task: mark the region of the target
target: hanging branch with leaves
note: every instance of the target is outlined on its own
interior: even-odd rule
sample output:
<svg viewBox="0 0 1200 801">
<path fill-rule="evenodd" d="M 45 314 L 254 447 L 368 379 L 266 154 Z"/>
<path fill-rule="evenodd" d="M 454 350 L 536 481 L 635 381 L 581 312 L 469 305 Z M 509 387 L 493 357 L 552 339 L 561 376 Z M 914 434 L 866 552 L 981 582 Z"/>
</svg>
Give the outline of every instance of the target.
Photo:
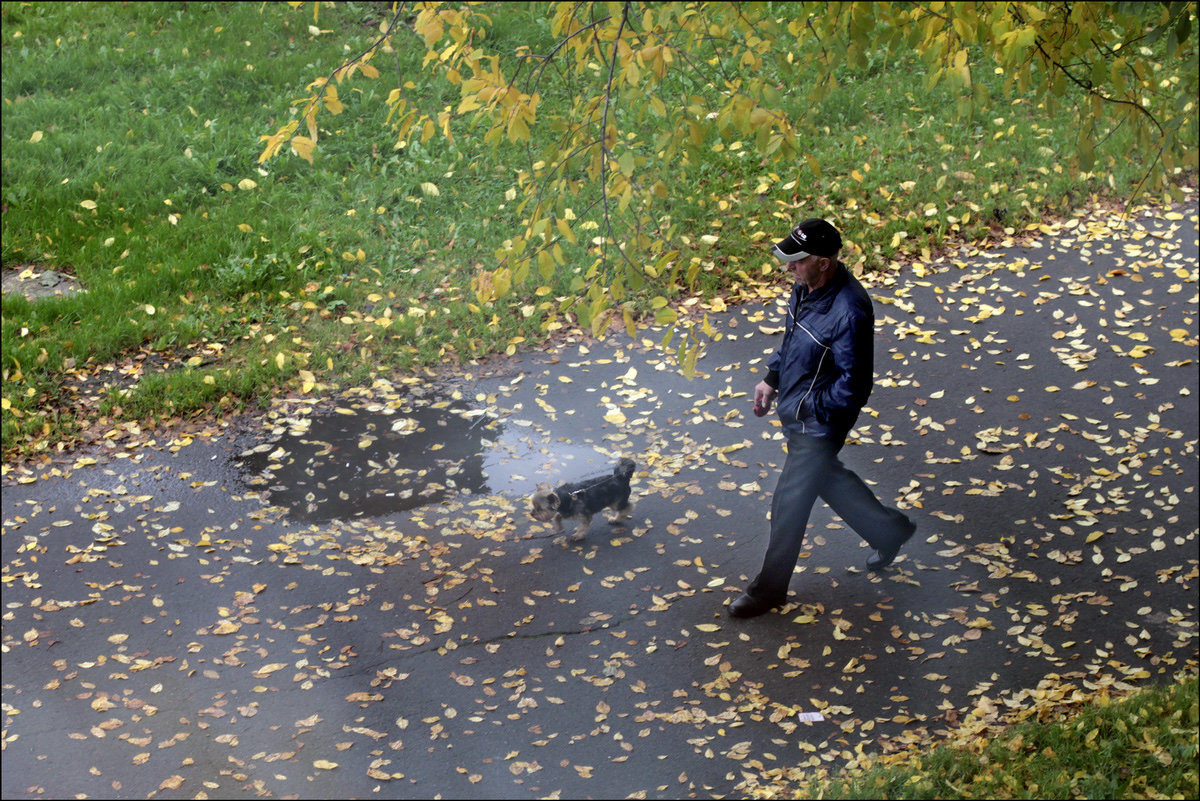
<svg viewBox="0 0 1200 801">
<path fill-rule="evenodd" d="M 895 50 L 916 53 L 926 63 L 928 84 L 957 92 L 957 112 L 966 120 L 995 103 L 987 82 L 974 80 L 973 71 L 986 68 L 1000 75 L 1008 97 L 1030 97 L 1035 104 L 1074 103 L 1078 110 L 1077 148 L 1065 157 L 1080 172 L 1094 168 L 1096 140 L 1120 125 L 1130 126 L 1147 170 L 1139 188 L 1171 189 L 1170 172 L 1197 165 L 1194 50 L 1185 50 L 1197 3 L 950 2 L 746 4 L 742 3 L 546 2 L 550 44 L 536 57 L 530 45 L 493 49 L 491 13 L 505 12 L 501 4 L 414 3 L 411 25 L 399 25 L 408 4 L 398 4 L 376 41 L 328 75 L 310 83 L 299 115 L 266 137 L 260 162 L 278 156 L 287 142 L 292 152 L 311 162 L 317 145 L 318 112 L 341 113 L 337 85 L 357 74 L 378 77 L 369 60 L 398 34 L 415 35 L 426 51 L 422 70 L 441 75 L 459 91 L 456 107 L 423 108 L 422 99 L 404 96 L 405 75 L 387 97 L 388 121 L 398 144 L 470 133 L 476 146 L 524 145 L 527 164 L 516 174 L 521 230 L 510 231 L 490 268 L 481 268 L 473 285 L 480 305 L 500 300 L 517 288 L 571 269 L 573 294 L 560 301 L 560 313 L 599 336 L 619 318 L 632 333 L 638 308 L 650 308 L 670 343 L 680 316 L 679 300 L 692 292 L 702 266 L 688 242 L 667 211 L 671 186 L 696 165 L 714 142 L 747 144 L 763 170 L 795 175 L 795 183 L 821 179 L 820 122 L 809 113 L 838 86 L 839 70 Z M 687 371 L 700 343 L 691 321 L 683 321 L 687 339 L 678 352 Z M 567 266 L 563 244 L 581 246 L 591 263 Z M 542 104 L 544 93 L 553 93 L 557 102 Z"/>
</svg>

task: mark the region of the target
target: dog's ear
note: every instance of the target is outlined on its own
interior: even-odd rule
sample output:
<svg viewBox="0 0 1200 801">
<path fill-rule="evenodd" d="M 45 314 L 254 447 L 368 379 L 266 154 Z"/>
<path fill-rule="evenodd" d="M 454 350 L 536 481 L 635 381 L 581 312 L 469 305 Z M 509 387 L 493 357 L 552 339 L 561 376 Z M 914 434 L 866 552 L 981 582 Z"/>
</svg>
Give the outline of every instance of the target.
<svg viewBox="0 0 1200 801">
<path fill-rule="evenodd" d="M 546 496 L 546 500 L 550 509 L 556 511 L 558 511 L 560 507 L 560 500 L 558 494 L 554 492 L 549 492 Z"/>
</svg>

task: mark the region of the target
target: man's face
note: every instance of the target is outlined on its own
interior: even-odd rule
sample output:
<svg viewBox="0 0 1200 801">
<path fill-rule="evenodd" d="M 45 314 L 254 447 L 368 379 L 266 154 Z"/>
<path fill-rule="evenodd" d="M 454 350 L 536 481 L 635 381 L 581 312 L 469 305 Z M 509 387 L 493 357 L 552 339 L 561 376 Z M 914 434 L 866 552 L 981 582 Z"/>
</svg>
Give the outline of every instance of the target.
<svg viewBox="0 0 1200 801">
<path fill-rule="evenodd" d="M 787 263 L 786 267 L 796 281 L 811 291 L 824 284 L 829 260 L 818 256 L 809 255 L 802 259 Z"/>
</svg>

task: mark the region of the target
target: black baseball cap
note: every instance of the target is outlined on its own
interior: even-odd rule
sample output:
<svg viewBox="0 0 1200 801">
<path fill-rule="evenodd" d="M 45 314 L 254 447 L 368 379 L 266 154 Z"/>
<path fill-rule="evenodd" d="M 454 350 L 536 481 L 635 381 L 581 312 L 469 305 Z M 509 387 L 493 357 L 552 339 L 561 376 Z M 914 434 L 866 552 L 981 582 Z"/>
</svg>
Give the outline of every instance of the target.
<svg viewBox="0 0 1200 801">
<path fill-rule="evenodd" d="M 805 220 L 795 227 L 788 236 L 775 244 L 772 250 L 774 256 L 784 262 L 798 261 L 810 255 L 826 258 L 834 258 L 841 249 L 842 241 L 840 234 L 832 224 L 820 218 L 811 218 Z"/>
</svg>

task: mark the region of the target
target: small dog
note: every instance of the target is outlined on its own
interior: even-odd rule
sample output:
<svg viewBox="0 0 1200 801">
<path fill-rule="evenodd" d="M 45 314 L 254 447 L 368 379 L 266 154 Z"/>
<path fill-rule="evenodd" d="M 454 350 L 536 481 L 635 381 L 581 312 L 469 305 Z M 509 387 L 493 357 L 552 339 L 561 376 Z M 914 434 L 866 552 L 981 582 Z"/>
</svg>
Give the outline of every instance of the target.
<svg viewBox="0 0 1200 801">
<path fill-rule="evenodd" d="M 577 522 L 572 540 L 582 540 L 589 530 L 593 516 L 606 507 L 617 513 L 609 518 L 610 524 L 632 517 L 632 510 L 630 482 L 637 465 L 631 458 L 620 458 L 611 475 L 603 475 L 578 482 L 562 484 L 555 489 L 544 487 L 537 490 L 531 498 L 531 518 L 541 522 L 554 522 L 557 535 L 562 533 L 562 519 L 575 518 Z"/>
</svg>

